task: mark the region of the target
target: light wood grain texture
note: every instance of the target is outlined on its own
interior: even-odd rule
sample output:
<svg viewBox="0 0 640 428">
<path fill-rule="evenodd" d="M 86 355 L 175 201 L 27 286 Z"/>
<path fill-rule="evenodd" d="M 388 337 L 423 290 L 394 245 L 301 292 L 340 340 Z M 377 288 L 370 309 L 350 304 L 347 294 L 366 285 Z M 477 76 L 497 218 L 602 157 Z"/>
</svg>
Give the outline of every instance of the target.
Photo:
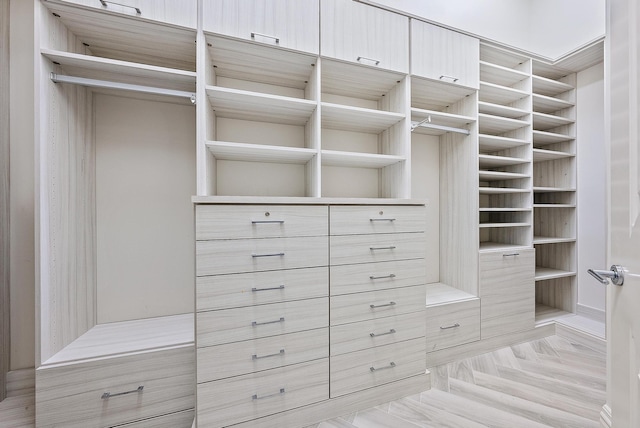
<svg viewBox="0 0 640 428">
<path fill-rule="evenodd" d="M 458 289 L 442 283 L 429 283 L 426 288 L 427 292 L 426 305 L 427 307 L 437 305 L 477 299 L 477 296 L 470 294 Z"/>
<path fill-rule="evenodd" d="M 525 140 L 507 137 L 481 134 L 479 137 L 479 141 L 480 149 L 487 152 L 511 148 L 521 146 L 529 143 Z"/>
<path fill-rule="evenodd" d="M 416 312 L 424 313 L 425 285 L 408 287 L 336 296 L 330 298 L 330 322 L 332 326 L 360 321 L 364 321 Z"/>
<path fill-rule="evenodd" d="M 195 204 L 209 204 L 238 205 L 251 204 L 249 205 L 265 204 L 300 205 L 307 206 L 320 205 L 324 206 L 329 205 L 381 205 L 386 207 L 398 205 L 405 206 L 421 206 L 426 204 L 429 200 L 416 198 L 401 199 L 393 198 L 323 198 L 291 197 L 275 197 L 219 196 L 194 196 L 191 201 Z"/>
<path fill-rule="evenodd" d="M 474 89 L 443 82 L 417 77 L 411 77 L 411 106 L 420 109 L 440 111 L 448 111 L 448 108 L 468 96 L 478 91 Z M 475 117 L 475 112 L 457 113 L 466 116 Z"/>
<path fill-rule="evenodd" d="M 479 116 L 479 132 L 484 133 L 482 134 L 498 135 L 521 128 L 529 125 L 530 124 L 526 121 L 504 117 L 496 116 L 480 113 Z"/>
<path fill-rule="evenodd" d="M 577 291 L 576 282 L 577 280 L 575 276 L 570 276 L 536 282 L 535 288 L 536 304 L 536 323 L 553 321 L 553 320 L 562 316 L 575 313 L 576 295 Z M 546 316 L 542 311 L 548 310 L 547 306 L 551 308 L 552 312 Z"/>
<path fill-rule="evenodd" d="M 329 358 L 321 360 L 280 368 L 273 369 L 263 372 L 236 377 L 223 380 L 198 384 L 197 390 L 198 426 L 202 427 L 211 426 L 224 426 L 242 422 L 329 399 Z"/>
<path fill-rule="evenodd" d="M 576 120 L 568 118 L 550 114 L 535 112 L 533 114 L 533 123 L 534 129 L 543 131 L 559 127 L 564 125 L 573 124 Z"/>
<path fill-rule="evenodd" d="M 421 374 L 426 368 L 424 359 L 425 345 L 423 338 L 419 338 L 395 344 L 380 346 L 364 350 L 331 357 L 330 371 L 331 381 L 330 387 L 332 398 L 351 393 L 364 389 L 374 387 L 378 385 Z"/>
<path fill-rule="evenodd" d="M 331 265 L 339 265 L 359 263 L 366 263 L 424 258 L 425 247 L 424 246 L 424 232 L 409 233 L 364 235 L 348 235 L 332 236 L 330 239 L 330 261 Z"/>
<path fill-rule="evenodd" d="M 10 88 L 9 69 L 9 0 L 1 0 L 0 6 L 0 131 L 0 237 L 0 301 L 0 402 L 6 398 L 6 375 L 9 370 L 10 338 L 9 277 L 9 203 L 10 199 L 9 188 L 9 151 L 10 145 L 9 136 L 9 113 L 10 109 L 9 96 Z"/>
<path fill-rule="evenodd" d="M 36 372 L 36 419 L 38 427 L 43 427 L 60 425 L 71 427 L 85 427 L 89 419 L 100 425 L 115 425 L 193 408 L 195 399 L 194 346 L 185 346 L 148 352 L 141 352 L 119 357 L 91 360 L 81 363 L 39 368 Z M 115 394 L 135 390 L 141 386 L 145 387 L 141 391 L 120 396 L 100 398 L 105 393 Z"/>
<path fill-rule="evenodd" d="M 329 323 L 328 303 L 326 298 L 313 299 L 222 310 L 203 312 L 199 312 L 196 316 L 196 344 L 198 348 L 267 337 L 283 334 L 326 327 Z"/>
<path fill-rule="evenodd" d="M 477 89 L 479 85 L 479 42 L 476 38 L 428 23 L 411 19 L 411 73 L 420 76 L 436 80 L 440 80 Z"/>
<path fill-rule="evenodd" d="M 402 73 L 370 67 L 365 67 L 355 64 L 333 60 L 329 58 L 321 58 L 321 87 L 322 93 L 326 98 L 326 94 L 339 95 L 356 99 L 373 101 L 377 102 L 403 80 L 406 75 Z M 404 111 L 395 111 L 398 113 L 407 113 Z M 347 105 L 353 105 L 348 102 Z"/>
<path fill-rule="evenodd" d="M 322 160 L 322 165 L 330 166 L 364 168 L 371 168 L 378 169 L 402 163 L 407 159 L 402 156 L 375 154 L 352 152 L 347 152 L 331 150 L 321 150 Z"/>
<path fill-rule="evenodd" d="M 123 428 L 193 428 L 195 414 L 195 410 L 192 409 L 165 415 L 123 425 L 120 426 Z"/>
<path fill-rule="evenodd" d="M 507 105 L 518 101 L 529 96 L 529 93 L 523 90 L 507 87 L 486 82 L 480 82 L 479 100 L 490 103 Z"/>
<path fill-rule="evenodd" d="M 321 26 L 320 31 L 322 55 L 347 61 L 360 63 L 365 65 L 403 72 L 409 72 L 409 19 L 401 15 L 388 12 L 384 10 L 353 2 L 347 2 L 332 0 L 323 0 L 320 5 Z"/>
<path fill-rule="evenodd" d="M 338 235 L 388 233 L 423 232 L 427 226 L 425 222 L 425 208 L 418 206 L 374 206 L 331 206 L 330 211 L 330 235 Z"/>
<path fill-rule="evenodd" d="M 480 66 L 480 78 L 482 81 L 499 85 L 509 87 L 525 79 L 529 78 L 530 74 L 514 68 L 504 66 L 487 61 L 481 60 L 479 64 Z M 486 55 L 481 55 L 481 57 L 486 57 Z"/>
<path fill-rule="evenodd" d="M 560 94 L 573 90 L 575 87 L 567 83 L 562 82 L 558 80 L 540 76 L 534 73 L 532 81 L 533 81 L 533 92 L 537 94 L 549 96 L 557 96 Z"/>
<path fill-rule="evenodd" d="M 404 118 L 404 114 L 387 111 L 374 110 L 323 102 L 322 105 L 322 124 L 323 128 L 362 132 L 377 134 L 387 129 L 397 123 Z"/>
<path fill-rule="evenodd" d="M 258 144 L 251 144 L 231 142 L 211 141 L 205 143 L 206 147 L 216 160 L 224 160 L 254 162 L 260 162 L 308 165 L 318 154 L 317 150 L 304 148 L 275 146 Z"/>
<path fill-rule="evenodd" d="M 480 340 L 480 299 L 476 299 L 428 306 L 426 310 L 426 346 L 427 352 L 431 352 Z"/>
<path fill-rule="evenodd" d="M 537 94 L 532 94 L 533 107 L 535 112 L 547 113 L 550 114 L 556 112 L 560 110 L 569 108 L 574 106 L 576 104 L 573 102 L 567 101 L 563 99 Z"/>
<path fill-rule="evenodd" d="M 562 242 L 551 244 L 540 244 L 536 245 L 536 266 L 570 271 L 575 270 L 576 262 L 576 250 L 575 241 L 570 241 L 568 242 Z"/>
<path fill-rule="evenodd" d="M 559 204 L 549 207 L 548 206 L 542 207 L 540 206 L 534 207 L 534 236 L 539 236 L 563 238 L 576 238 L 576 211 L 575 207 L 563 207 Z"/>
<path fill-rule="evenodd" d="M 424 284 L 426 272 L 425 261 L 421 258 L 411 260 L 404 260 L 350 265 L 332 266 L 329 273 L 330 277 L 330 294 L 334 296 L 338 295 L 418 285 Z"/>
<path fill-rule="evenodd" d="M 521 108 L 517 108 L 515 107 L 481 101 L 479 104 L 479 112 L 491 115 L 517 119 L 518 118 L 523 118 L 527 119 L 529 112 Z"/>
<path fill-rule="evenodd" d="M 201 383 L 286 366 L 329 357 L 329 328 L 322 328 L 258 339 L 232 343 L 202 348 L 198 348 L 197 357 L 199 362 L 196 382 Z"/>
</svg>

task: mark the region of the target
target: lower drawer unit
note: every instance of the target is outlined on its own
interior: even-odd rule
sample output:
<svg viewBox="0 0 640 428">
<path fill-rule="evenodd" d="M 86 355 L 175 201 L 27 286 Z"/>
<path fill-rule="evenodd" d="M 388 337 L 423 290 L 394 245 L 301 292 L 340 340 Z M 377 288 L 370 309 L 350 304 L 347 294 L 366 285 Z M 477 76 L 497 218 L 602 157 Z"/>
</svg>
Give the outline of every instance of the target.
<svg viewBox="0 0 640 428">
<path fill-rule="evenodd" d="M 346 294 L 402 287 L 424 284 L 426 273 L 426 262 L 422 259 L 413 259 L 411 260 L 389 261 L 385 262 L 332 266 L 330 272 L 330 292 L 331 296 Z"/>
<path fill-rule="evenodd" d="M 360 263 L 368 263 L 412 259 L 424 259 L 426 250 L 425 235 L 422 231 L 418 233 L 378 234 L 366 235 L 347 235 L 330 237 L 330 246 L 331 250 L 330 261 L 331 266 Z"/>
<path fill-rule="evenodd" d="M 116 428 L 191 428 L 193 425 L 195 414 L 195 410 L 191 408 L 191 410 L 168 414 L 158 417 L 143 420 L 124 425 L 120 425 Z"/>
<path fill-rule="evenodd" d="M 329 359 L 324 359 L 211 382 L 202 383 L 198 384 L 197 400 L 198 422 L 198 427 L 216 427 L 225 426 L 250 420 L 328 399 L 329 395 Z"/>
<path fill-rule="evenodd" d="M 424 374 L 426 369 L 425 350 L 425 342 L 423 338 L 419 338 L 396 344 L 381 346 L 333 357 L 331 357 L 331 397 L 336 397 L 416 375 Z"/>
<path fill-rule="evenodd" d="M 426 320 L 426 342 L 427 352 L 431 352 L 471 342 L 480 340 L 480 300 L 476 298 L 470 300 L 431 306 L 428 306 L 426 310 L 427 315 Z"/>
<path fill-rule="evenodd" d="M 107 427 L 141 420 L 193 408 L 195 403 L 195 364 L 194 346 L 188 346 L 80 362 L 70 363 L 58 366 L 43 366 L 36 371 L 36 402 L 38 427 L 63 427 L 68 428 Z"/>
</svg>

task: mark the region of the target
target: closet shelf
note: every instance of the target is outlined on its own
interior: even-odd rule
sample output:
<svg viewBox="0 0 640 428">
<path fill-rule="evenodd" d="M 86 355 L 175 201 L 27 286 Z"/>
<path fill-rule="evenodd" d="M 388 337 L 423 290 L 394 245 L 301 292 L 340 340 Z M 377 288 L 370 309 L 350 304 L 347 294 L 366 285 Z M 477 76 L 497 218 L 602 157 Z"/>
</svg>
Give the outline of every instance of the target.
<svg viewBox="0 0 640 428">
<path fill-rule="evenodd" d="M 520 222 L 516 222 L 514 223 L 480 223 L 479 227 L 482 229 L 483 228 L 505 228 L 526 227 L 530 227 L 531 225 L 530 223 Z"/>
<path fill-rule="evenodd" d="M 567 271 L 557 269 L 544 267 L 536 266 L 535 271 L 535 281 L 541 281 L 560 278 L 575 276 L 577 272 Z"/>
<path fill-rule="evenodd" d="M 376 110 L 330 103 L 322 102 L 322 127 L 324 128 L 344 130 L 349 131 L 364 132 L 377 134 L 389 128 L 402 120 L 405 116 L 399 113 Z"/>
<path fill-rule="evenodd" d="M 576 242 L 575 238 L 548 237 L 546 237 L 548 236 L 534 236 L 533 240 L 533 244 L 536 245 L 550 244 L 563 243 L 569 243 Z"/>
<path fill-rule="evenodd" d="M 495 208 L 491 207 L 493 208 L 479 208 L 479 212 L 530 212 L 532 208 L 521 208 L 505 207 Z"/>
<path fill-rule="evenodd" d="M 278 163 L 289 164 L 305 164 L 319 152 L 313 149 L 292 147 L 263 145 L 259 144 L 235 143 L 231 142 L 211 141 L 207 141 L 206 146 L 216 159 L 222 160 Z"/>
<path fill-rule="evenodd" d="M 529 125 L 529 122 L 521 120 L 495 116 L 482 113 L 478 114 L 479 122 L 479 132 L 487 134 L 500 134 L 522 128 Z"/>
<path fill-rule="evenodd" d="M 444 111 L 445 109 L 477 91 L 475 89 L 422 78 L 416 76 L 412 76 L 411 81 L 411 106 L 421 109 L 440 111 Z"/>
<path fill-rule="evenodd" d="M 479 146 L 481 151 L 488 151 L 486 152 L 497 151 L 517 147 L 528 144 L 529 142 L 522 139 L 499 136 L 480 134 L 479 137 Z"/>
<path fill-rule="evenodd" d="M 533 141 L 534 145 L 544 145 L 557 143 L 561 142 L 568 141 L 575 139 L 576 138 L 566 134 L 564 134 L 537 130 L 533 130 Z"/>
<path fill-rule="evenodd" d="M 321 153 L 322 164 L 329 166 L 351 167 L 370 168 L 381 168 L 399 163 L 406 160 L 406 158 L 401 156 L 376 154 L 349 152 L 330 150 L 322 150 Z"/>
<path fill-rule="evenodd" d="M 574 314 L 564 310 L 549 306 L 536 303 L 535 316 L 536 325 L 538 326 L 546 324 L 553 322 L 557 319 L 569 316 L 573 316 Z"/>
<path fill-rule="evenodd" d="M 548 161 L 566 158 L 575 157 L 575 155 L 570 153 L 563 152 L 550 150 L 539 149 L 533 148 L 533 162 L 539 162 Z"/>
<path fill-rule="evenodd" d="M 427 307 L 447 304 L 478 299 L 478 297 L 443 283 L 426 284 L 426 305 Z"/>
<path fill-rule="evenodd" d="M 530 175 L 521 173 L 517 173 L 497 171 L 490 171 L 481 170 L 479 173 L 479 181 L 500 181 L 520 179 L 526 178 L 530 178 Z"/>
<path fill-rule="evenodd" d="M 534 208 L 574 208 L 577 206 L 574 204 L 556 204 L 552 203 L 550 204 L 534 204 Z"/>
<path fill-rule="evenodd" d="M 417 133 L 431 135 L 442 135 L 448 132 L 460 133 L 469 135 L 469 131 L 464 127 L 477 120 L 473 117 L 454 114 L 430 110 L 426 110 L 415 108 L 411 108 L 412 124 L 412 130 Z M 420 126 L 415 126 L 426 119 L 430 119 L 430 121 L 422 123 Z"/>
<path fill-rule="evenodd" d="M 479 251 L 482 252 L 505 251 L 509 251 L 521 249 L 530 249 L 531 247 L 523 245 L 502 243 L 490 241 L 480 242 Z"/>
<path fill-rule="evenodd" d="M 533 93 L 552 97 L 560 94 L 574 89 L 571 85 L 558 81 L 535 75 L 532 76 L 533 89 Z"/>
<path fill-rule="evenodd" d="M 533 189 L 534 193 L 545 193 L 564 192 L 575 192 L 577 188 L 573 187 L 542 187 L 534 186 Z"/>
<path fill-rule="evenodd" d="M 495 155 L 479 154 L 478 156 L 480 168 L 494 168 L 522 164 L 530 162 L 526 159 L 514 157 L 500 156 Z"/>
<path fill-rule="evenodd" d="M 524 193 L 528 193 L 530 189 L 514 188 L 492 187 L 481 186 L 479 189 L 479 193 L 482 194 L 492 195 L 493 194 L 505 194 Z"/>
<path fill-rule="evenodd" d="M 480 84 L 479 100 L 491 103 L 507 105 L 529 96 L 528 92 L 490 83 L 481 81 Z"/>
<path fill-rule="evenodd" d="M 539 131 L 543 131 L 561 126 L 568 125 L 575 123 L 575 120 L 563 117 L 543 113 L 533 112 L 533 125 L 534 129 Z"/>
<path fill-rule="evenodd" d="M 361 99 L 378 101 L 386 94 L 405 78 L 405 74 L 384 70 L 378 68 L 332 60 L 322 57 L 321 82 L 322 93 L 332 94 Z"/>
<path fill-rule="evenodd" d="M 496 84 L 503 86 L 511 86 L 528 78 L 529 74 L 521 71 L 512 69 L 485 61 L 480 61 L 480 79 L 485 82 Z"/>
<path fill-rule="evenodd" d="M 478 104 L 479 108 L 479 112 L 492 115 L 505 117 L 507 118 L 518 119 L 528 115 L 528 112 L 525 110 L 513 107 L 496 104 L 480 101 Z"/>
<path fill-rule="evenodd" d="M 570 102 L 562 99 L 536 94 L 533 94 L 532 98 L 533 100 L 533 110 L 536 112 L 545 113 L 549 114 L 552 113 L 575 106 L 575 103 Z"/>
</svg>

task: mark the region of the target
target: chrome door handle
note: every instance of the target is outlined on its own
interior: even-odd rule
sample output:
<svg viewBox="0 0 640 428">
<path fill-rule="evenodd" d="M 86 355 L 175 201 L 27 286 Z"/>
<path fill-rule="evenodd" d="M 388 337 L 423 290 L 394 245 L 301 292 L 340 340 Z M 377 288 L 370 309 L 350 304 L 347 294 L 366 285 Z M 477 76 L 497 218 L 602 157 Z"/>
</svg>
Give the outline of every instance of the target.
<svg viewBox="0 0 640 428">
<path fill-rule="evenodd" d="M 607 285 L 610 279 L 613 284 L 620 286 L 624 285 L 624 268 L 619 265 L 612 265 L 610 270 L 598 270 L 588 269 L 588 273 L 601 283 Z"/>
</svg>

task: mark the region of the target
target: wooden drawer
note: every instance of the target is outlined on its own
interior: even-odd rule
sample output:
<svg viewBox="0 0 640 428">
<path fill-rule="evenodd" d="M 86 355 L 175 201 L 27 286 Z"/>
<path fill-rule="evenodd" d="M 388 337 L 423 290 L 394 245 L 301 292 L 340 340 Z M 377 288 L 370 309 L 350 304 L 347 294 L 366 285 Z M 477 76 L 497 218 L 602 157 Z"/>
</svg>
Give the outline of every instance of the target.
<svg viewBox="0 0 640 428">
<path fill-rule="evenodd" d="M 418 233 L 382 234 L 341 236 L 330 236 L 330 260 L 332 266 L 337 265 L 390 261 L 412 259 L 423 259 L 425 255 L 425 237 L 424 232 Z"/>
<path fill-rule="evenodd" d="M 92 421 L 92 426 L 108 426 L 117 425 L 194 408 L 195 402 L 195 350 L 193 345 L 172 349 L 44 367 L 36 370 L 36 403 L 38 427 L 47 426 L 79 427 L 87 428 L 87 421 Z M 108 392 L 111 396 L 105 396 Z"/>
<path fill-rule="evenodd" d="M 396 344 L 377 347 L 361 351 L 345 354 L 331 358 L 331 397 L 336 397 L 368 388 L 424 373 L 426 369 L 425 344 L 423 337 Z"/>
<path fill-rule="evenodd" d="M 425 334 L 425 313 L 422 311 L 404 315 L 400 315 L 347 324 L 331 327 L 331 348 L 330 352 L 331 356 L 367 349 L 373 347 L 391 344 L 417 338 L 424 338 Z"/>
<path fill-rule="evenodd" d="M 325 267 L 283 270 L 230 275 L 196 277 L 196 311 L 219 309 L 257 305 L 328 296 L 328 283 L 329 269 Z"/>
<path fill-rule="evenodd" d="M 329 335 L 328 327 L 300 332 L 203 348 L 197 349 L 198 364 L 197 379 L 199 383 L 290 365 L 328 357 Z"/>
<path fill-rule="evenodd" d="M 313 299 L 214 311 L 196 313 L 196 343 L 199 348 L 203 347 L 266 337 L 307 330 L 327 327 L 329 315 L 327 298 Z"/>
<path fill-rule="evenodd" d="M 196 241 L 196 276 L 265 271 L 309 267 L 324 266 L 328 265 L 327 237 L 296 237 L 292 238 L 246 239 L 238 240 Z"/>
<path fill-rule="evenodd" d="M 535 324 L 535 253 L 533 249 L 522 249 L 515 251 L 481 253 L 479 259 L 479 296 L 481 300 L 481 334 L 483 339 L 510 333 L 532 329 Z"/>
<path fill-rule="evenodd" d="M 379 233 L 424 232 L 426 225 L 426 208 L 422 206 L 330 206 L 330 235 L 337 235 L 368 234 Z"/>
<path fill-rule="evenodd" d="M 344 294 L 379 290 L 425 284 L 426 280 L 426 261 L 422 259 L 407 260 L 360 264 L 332 266 L 330 270 L 330 292 L 332 296 Z"/>
<path fill-rule="evenodd" d="M 424 312 L 426 293 L 425 285 L 400 288 L 330 297 L 331 326 L 348 323 L 364 321 L 416 312 Z"/>
<path fill-rule="evenodd" d="M 196 240 L 266 238 L 304 236 L 326 236 L 328 232 L 328 208 L 324 206 L 253 205 L 196 205 Z"/>
<path fill-rule="evenodd" d="M 196 411 L 192 409 L 186 411 L 174 413 L 153 418 L 139 421 L 128 424 L 118 426 L 118 428 L 192 428 Z"/>
<path fill-rule="evenodd" d="M 471 342 L 480 340 L 480 300 L 477 299 L 426 307 L 426 344 L 427 352 L 431 352 Z"/>
<path fill-rule="evenodd" d="M 197 402 L 199 427 L 214 427 L 225 426 L 246 421 L 298 407 L 329 399 L 329 359 L 320 360 L 217 381 L 198 384 Z"/>
</svg>

